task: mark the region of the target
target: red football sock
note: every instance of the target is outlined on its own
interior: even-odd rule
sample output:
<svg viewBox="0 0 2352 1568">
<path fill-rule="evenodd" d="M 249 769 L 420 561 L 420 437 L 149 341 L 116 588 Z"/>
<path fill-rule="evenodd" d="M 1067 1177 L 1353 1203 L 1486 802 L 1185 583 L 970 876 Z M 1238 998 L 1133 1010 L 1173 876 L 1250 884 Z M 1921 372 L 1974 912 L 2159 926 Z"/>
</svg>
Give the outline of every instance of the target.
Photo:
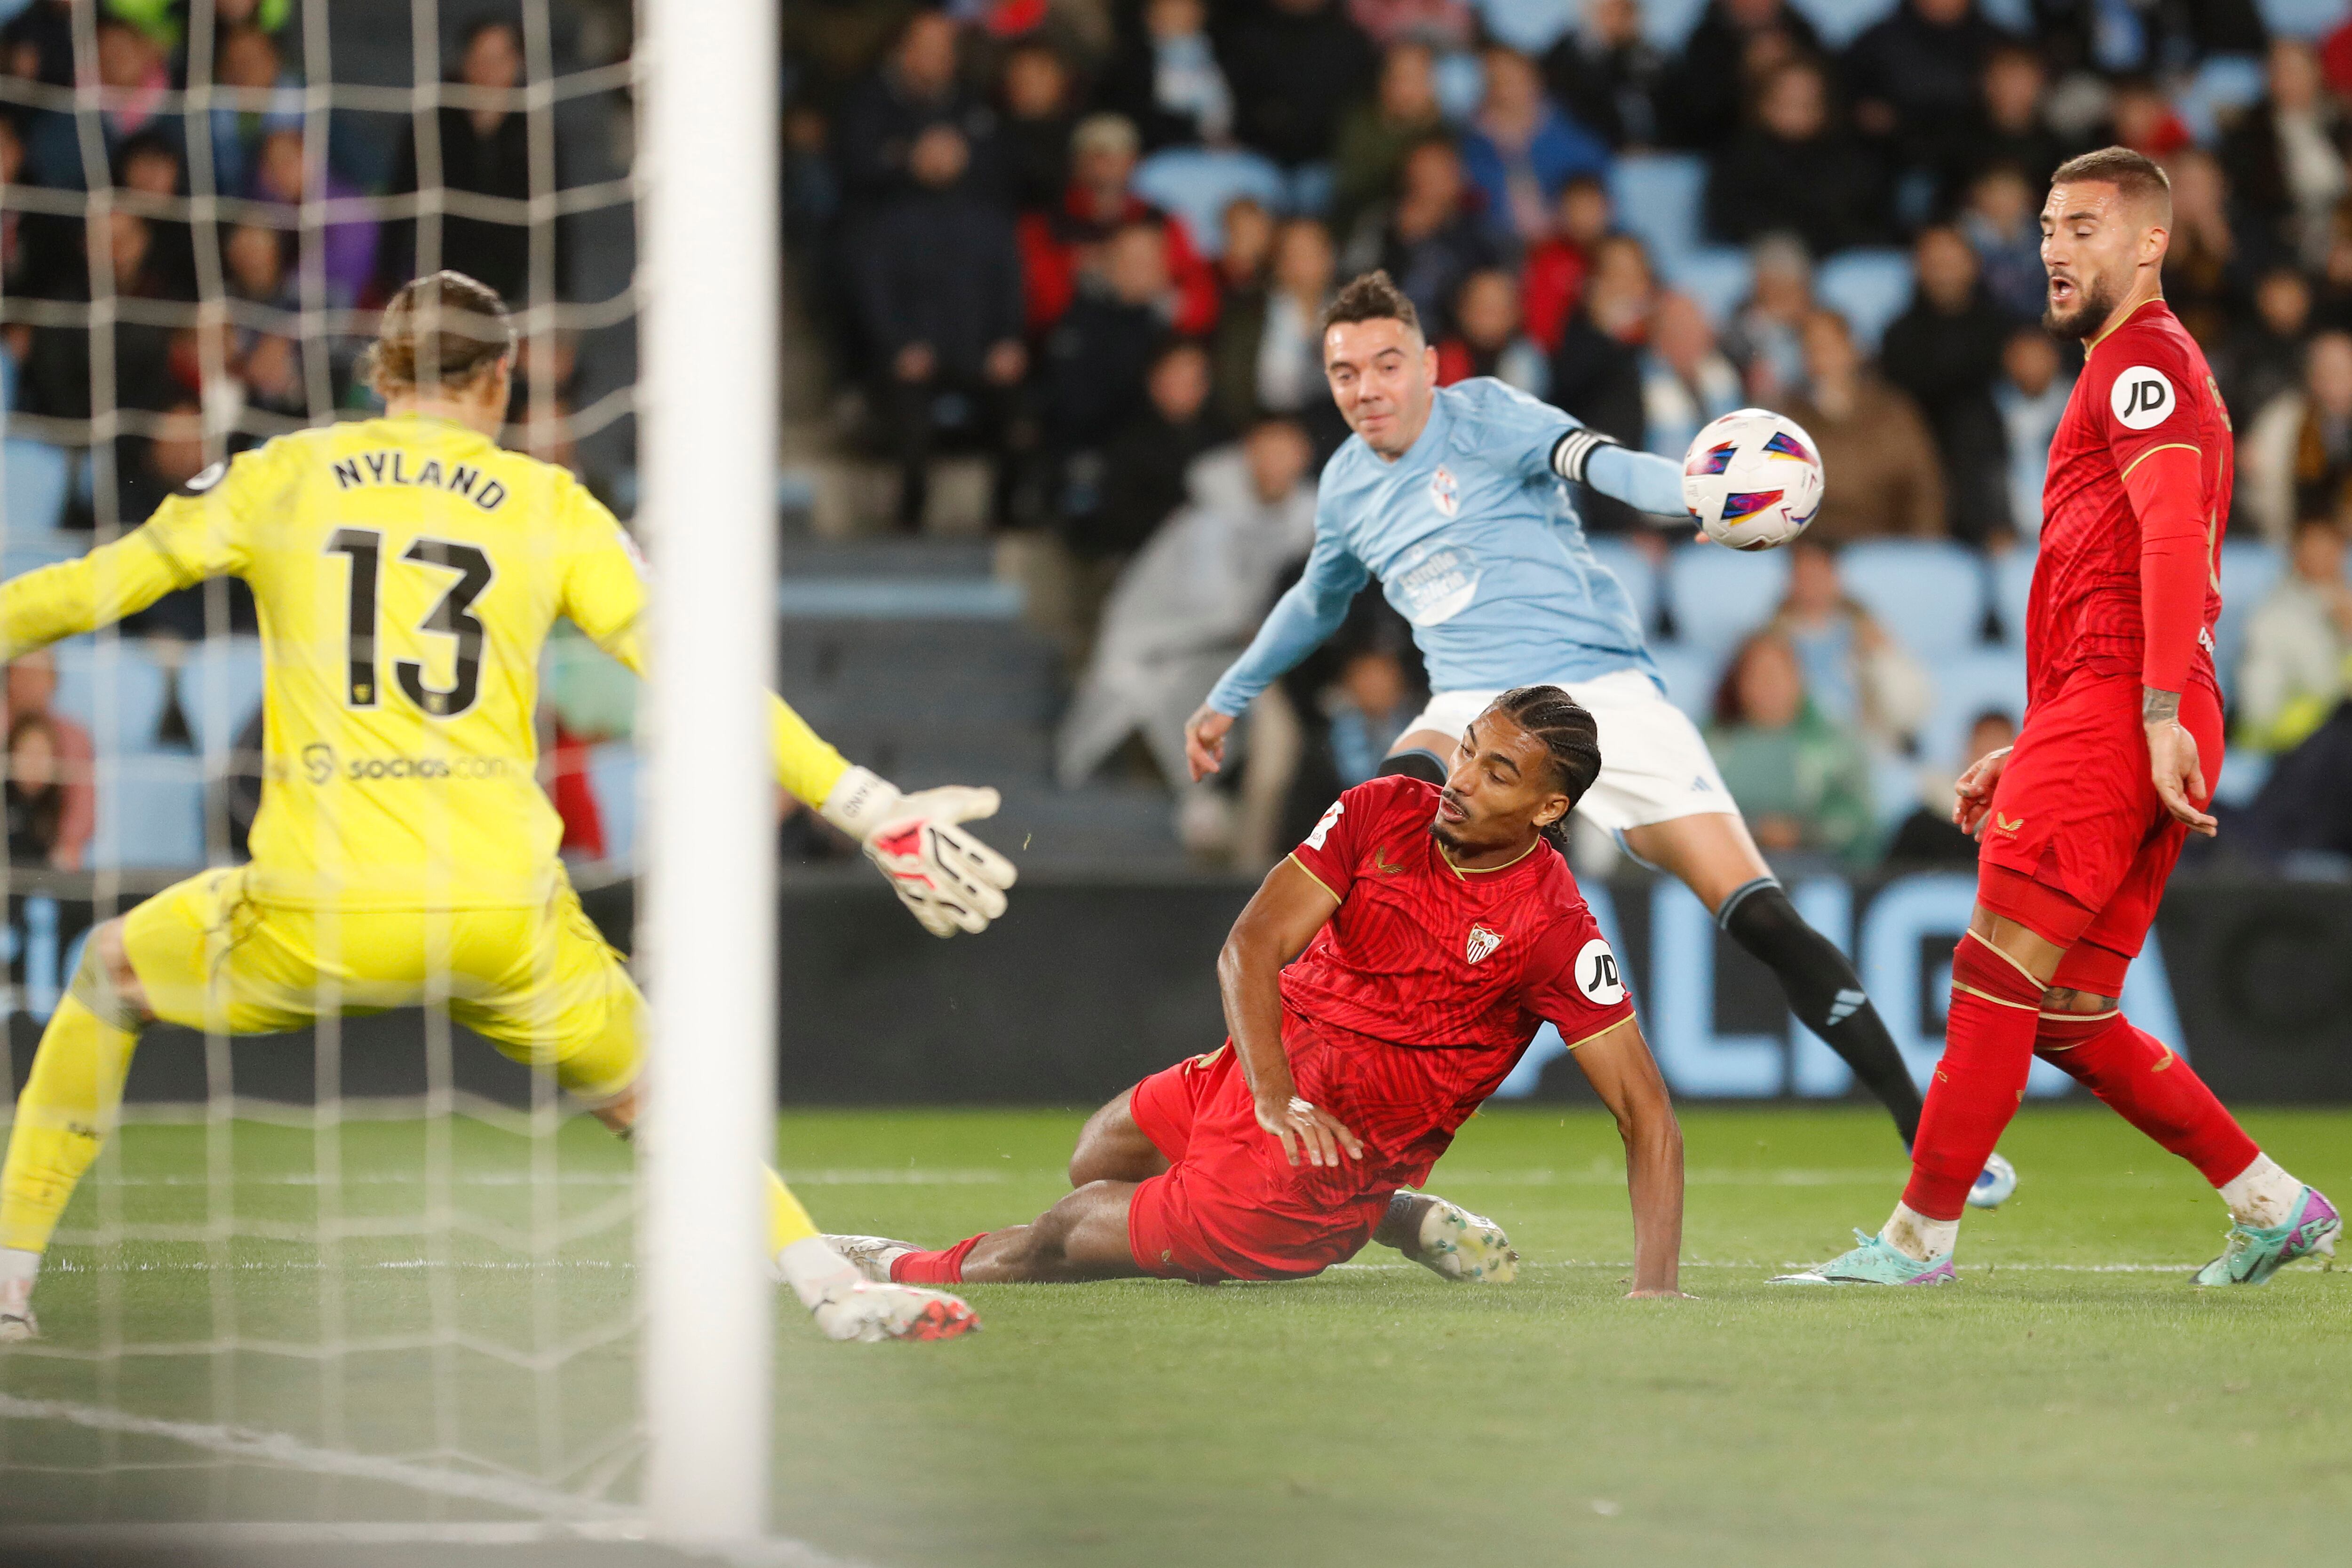
<svg viewBox="0 0 2352 1568">
<path fill-rule="evenodd" d="M 1971 933 L 1963 936 L 1955 952 L 1946 1048 L 1931 1080 L 1913 1154 L 1913 1170 L 1902 1200 L 1913 1211 L 1933 1220 L 1958 1220 L 1964 1213 L 1967 1196 L 2021 1099 L 2032 1062 L 2043 986 L 2010 958 Z"/>
<path fill-rule="evenodd" d="M 919 1250 L 903 1254 L 892 1260 L 890 1274 L 894 1282 L 927 1285 L 962 1283 L 962 1267 L 971 1251 L 990 1233 L 982 1232 L 941 1250 Z"/>
<path fill-rule="evenodd" d="M 2192 1164 L 2217 1188 L 2246 1169 L 2259 1156 L 2260 1149 L 2182 1058 L 2130 1022 L 2119 1011 L 2088 1019 L 2042 1018 L 2037 1040 L 2038 1052 L 2091 1089 L 2098 1098 L 2165 1148 Z"/>
</svg>

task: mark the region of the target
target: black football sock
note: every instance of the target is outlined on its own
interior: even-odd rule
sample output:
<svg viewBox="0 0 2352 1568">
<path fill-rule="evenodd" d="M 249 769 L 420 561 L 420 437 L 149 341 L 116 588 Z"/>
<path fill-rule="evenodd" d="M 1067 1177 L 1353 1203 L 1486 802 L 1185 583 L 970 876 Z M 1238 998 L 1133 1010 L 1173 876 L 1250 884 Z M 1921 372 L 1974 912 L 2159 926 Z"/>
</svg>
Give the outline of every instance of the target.
<svg viewBox="0 0 2352 1568">
<path fill-rule="evenodd" d="M 1717 913 L 1718 925 L 1747 950 L 1776 972 L 1792 1014 L 1828 1044 L 1891 1112 L 1906 1149 L 1915 1142 L 1923 1103 L 1906 1066 L 1847 957 L 1802 919 L 1777 881 L 1760 877 L 1732 892 Z"/>
<path fill-rule="evenodd" d="M 1387 1211 L 1373 1236 L 1374 1242 L 1416 1258 L 1419 1254 L 1419 1239 L 1423 1218 L 1436 1200 L 1411 1190 L 1400 1190 L 1392 1196 Z"/>
</svg>

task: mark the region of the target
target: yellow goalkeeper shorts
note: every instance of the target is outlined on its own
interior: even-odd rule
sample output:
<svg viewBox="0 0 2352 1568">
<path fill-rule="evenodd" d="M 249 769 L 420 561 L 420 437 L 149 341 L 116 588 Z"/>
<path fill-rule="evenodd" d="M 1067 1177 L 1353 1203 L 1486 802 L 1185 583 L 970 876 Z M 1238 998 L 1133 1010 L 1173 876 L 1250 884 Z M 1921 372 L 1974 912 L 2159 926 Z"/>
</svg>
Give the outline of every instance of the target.
<svg viewBox="0 0 2352 1568">
<path fill-rule="evenodd" d="M 359 911 L 256 904 L 246 894 L 246 868 L 202 873 L 144 901 L 124 917 L 125 951 L 154 1015 L 164 1021 L 217 1033 L 266 1034 L 298 1029 L 324 1015 L 369 1013 L 443 999 L 453 1020 L 488 1039 L 515 1060 L 553 1070 L 566 1090 L 594 1103 L 630 1088 L 639 1073 L 641 998 L 620 956 L 599 935 L 568 883 L 539 908 Z"/>
</svg>

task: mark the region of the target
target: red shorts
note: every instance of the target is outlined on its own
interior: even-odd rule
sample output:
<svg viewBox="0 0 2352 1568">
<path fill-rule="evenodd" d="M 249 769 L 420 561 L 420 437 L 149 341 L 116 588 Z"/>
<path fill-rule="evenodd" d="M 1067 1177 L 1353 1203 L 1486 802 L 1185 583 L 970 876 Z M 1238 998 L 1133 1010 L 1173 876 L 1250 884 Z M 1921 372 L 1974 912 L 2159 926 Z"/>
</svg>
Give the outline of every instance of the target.
<svg viewBox="0 0 2352 1568">
<path fill-rule="evenodd" d="M 2141 711 L 2142 689 L 2137 676 L 2081 672 L 2033 708 L 1997 788 L 1979 853 L 1979 903 L 2068 950 L 2051 983 L 2105 996 L 2118 996 L 2128 963 L 2140 952 L 2188 831 L 2165 808 L 2152 783 Z M 2183 696 L 2179 719 L 2197 742 L 2208 790 L 2218 781 L 2223 749 L 2221 704 L 2210 687 L 2193 682 Z"/>
<path fill-rule="evenodd" d="M 1130 1091 L 1130 1112 L 1138 1126 L 1171 1164 L 1171 1169 L 1139 1184 L 1129 1203 L 1129 1237 L 1132 1256 L 1146 1273 L 1207 1283 L 1221 1280 L 1282 1280 L 1310 1276 L 1360 1251 L 1381 1221 L 1398 1182 L 1375 1159 L 1321 1167 L 1288 1165 L 1277 1138 L 1259 1128 L 1245 1076 L 1230 1042 L 1144 1079 Z"/>
</svg>

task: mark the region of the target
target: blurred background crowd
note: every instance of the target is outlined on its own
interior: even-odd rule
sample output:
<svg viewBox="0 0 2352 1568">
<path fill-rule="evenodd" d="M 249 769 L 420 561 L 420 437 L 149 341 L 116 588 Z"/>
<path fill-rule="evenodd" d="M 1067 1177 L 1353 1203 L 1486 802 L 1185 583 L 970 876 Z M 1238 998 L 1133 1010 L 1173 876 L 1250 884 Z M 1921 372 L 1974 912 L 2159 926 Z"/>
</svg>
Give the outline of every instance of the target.
<svg viewBox="0 0 2352 1568">
<path fill-rule="evenodd" d="M 1973 847 L 1941 823 L 1955 773 L 2022 719 L 2021 628 L 2047 449 L 2081 355 L 2042 331 L 2037 216 L 2051 170 L 2074 152 L 2120 141 L 2162 161 L 2176 192 L 2167 296 L 2206 350 L 2239 434 L 2218 662 L 2231 708 L 2225 852 L 2250 866 L 2321 875 L 2352 871 L 2352 20 L 2336 0 L 787 0 L 781 80 L 788 316 L 783 689 L 877 767 L 999 783 L 1048 858 L 1261 865 L 1341 787 L 1367 778 L 1423 695 L 1408 630 L 1372 590 L 1339 637 L 1252 711 L 1238 768 L 1202 786 L 1184 778 L 1175 731 L 1296 571 L 1312 534 L 1314 476 L 1345 435 L 1320 374 L 1318 314 L 1339 281 L 1384 267 L 1417 303 L 1448 381 L 1495 375 L 1628 443 L 1675 458 L 1710 417 L 1748 404 L 1789 413 L 1818 440 L 1829 497 L 1801 547 L 1737 559 L 1589 493 L 1577 497 L 1597 550 L 1643 610 L 1669 694 L 1699 719 L 1767 850 L 1839 867 L 1968 862 Z M 137 520 L 215 456 L 307 421 L 365 410 L 349 372 L 373 309 L 426 250 L 509 295 L 625 330 L 628 268 L 626 170 L 628 5 L 556 1 L 541 44 L 513 5 L 446 0 L 438 52 L 415 55 L 406 8 L 331 3 L 331 43 L 278 0 L 0 0 L 0 386 L 8 401 L 6 568 L 16 571 Z M 187 840 L 145 841 L 137 768 L 89 800 L 95 655 L 74 647 L 8 685 L 12 856 L 171 862 Z M 173 649 L 250 632 L 249 610 L 217 590 L 151 611 L 110 658 L 103 750 L 204 748 L 256 722 L 241 680 Z M 579 471 L 626 517 L 634 500 L 625 340 L 540 323 L 512 439 Z M 630 704 L 593 659 L 560 646 L 549 671 L 551 777 L 583 859 L 627 857 Z M 438 112 L 311 103 L 306 80 L 454 84 Z M 611 64 L 623 74 L 536 117 L 506 89 Z M 783 829 L 793 854 L 833 850 L 806 822 Z"/>
</svg>

